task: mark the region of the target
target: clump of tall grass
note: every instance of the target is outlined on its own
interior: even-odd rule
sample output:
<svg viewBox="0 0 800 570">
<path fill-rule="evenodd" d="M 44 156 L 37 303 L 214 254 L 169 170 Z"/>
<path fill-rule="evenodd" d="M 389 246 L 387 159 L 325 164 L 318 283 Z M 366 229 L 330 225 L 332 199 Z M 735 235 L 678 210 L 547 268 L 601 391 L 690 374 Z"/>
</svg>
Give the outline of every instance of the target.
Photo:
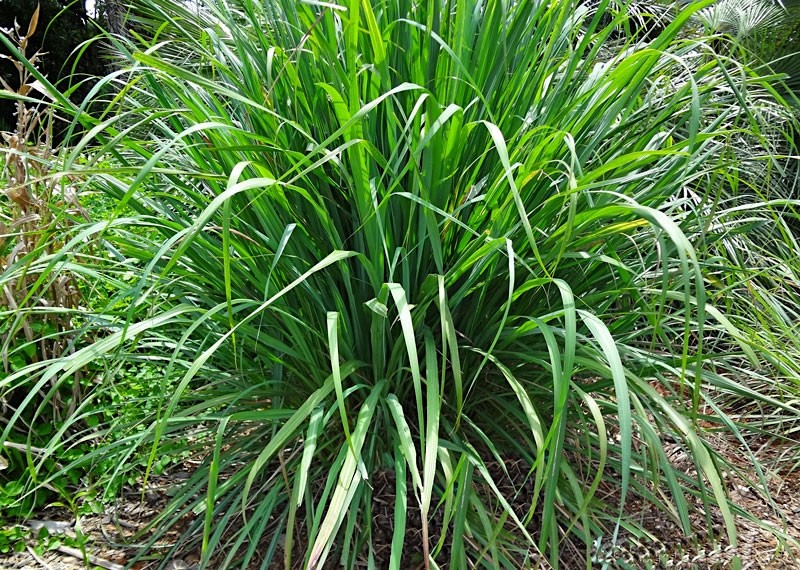
<svg viewBox="0 0 800 570">
<path fill-rule="evenodd" d="M 716 454 L 702 436 L 701 424 L 740 434 L 740 423 L 715 404 L 715 394 L 735 395 L 770 406 L 781 419 L 797 414 L 759 371 L 771 367 L 796 384 L 799 372 L 758 335 L 776 335 L 781 307 L 761 305 L 766 317 L 755 324 L 730 246 L 751 236 L 732 220 L 717 215 L 730 198 L 749 203 L 739 187 L 770 194 L 758 164 L 782 164 L 786 158 L 772 155 L 763 127 L 779 123 L 789 133 L 792 120 L 765 80 L 731 58 L 718 58 L 704 40 L 678 36 L 692 10 L 680 11 L 662 33 L 607 57 L 603 42 L 619 30 L 624 11 L 602 25 L 605 3 L 592 12 L 570 2 L 398 3 L 198 2 L 196 6 L 144 0 L 131 17 L 154 36 L 122 47 L 129 64 L 103 81 L 120 89 L 63 165 L 69 171 L 87 154 L 89 183 L 134 215 L 115 221 L 102 238 L 136 277 L 116 298 L 129 301 L 127 310 L 103 316 L 109 334 L 76 354 L 26 371 L 43 382 L 59 380 L 92 360 L 144 359 L 162 365 L 164 378 L 177 386 L 130 434 L 88 455 L 88 460 L 116 457 L 116 476 L 131 470 L 138 449 L 154 463 L 162 453 L 192 449 L 205 460 L 154 525 L 160 532 L 185 515 L 193 519 L 175 549 L 199 547 L 204 566 L 245 568 L 253 559 L 317 568 L 334 559 L 350 569 L 364 563 L 405 568 L 417 552 L 425 566 L 518 568 L 535 560 L 592 559 L 593 544 L 615 545 L 621 530 L 635 528 L 624 507 L 633 494 L 669 512 L 683 531 L 690 532 L 690 495 L 719 506 L 728 542 L 737 539 Z M 663 450 L 663 441 L 676 441 L 692 452 L 696 476 L 677 471 Z M 783 229 L 786 248 L 794 243 L 776 202 L 770 197 L 751 207 Z M 378 482 L 391 473 L 390 518 L 379 516 Z M 754 101 L 766 101 L 773 119 L 750 111 Z"/>
</svg>

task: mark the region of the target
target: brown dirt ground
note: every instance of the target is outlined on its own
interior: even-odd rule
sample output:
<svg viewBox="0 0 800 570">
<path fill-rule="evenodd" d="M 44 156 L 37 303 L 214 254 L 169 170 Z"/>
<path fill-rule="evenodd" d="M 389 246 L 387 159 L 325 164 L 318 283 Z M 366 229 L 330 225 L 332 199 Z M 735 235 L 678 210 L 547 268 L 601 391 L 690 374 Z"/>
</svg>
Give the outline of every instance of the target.
<svg viewBox="0 0 800 570">
<path fill-rule="evenodd" d="M 730 568 L 734 557 L 739 556 L 744 570 L 795 570 L 800 568 L 800 471 L 782 460 L 787 453 L 797 450 L 764 443 L 755 453 L 766 467 L 765 476 L 772 503 L 745 482 L 745 478 L 758 480 L 754 468 L 744 458 L 736 442 L 717 435 L 713 442 L 717 451 L 740 471 L 726 473 L 725 481 L 733 504 L 752 514 L 752 518 L 737 516 L 738 543 L 734 548 L 721 539 L 723 524 L 719 512 L 704 513 L 700 499 L 694 500 L 692 522 L 695 528 L 709 530 L 686 538 L 672 519 L 657 509 L 640 501 L 630 500 L 626 509 L 651 535 L 643 538 L 622 534 L 619 542 L 622 546 L 611 552 L 601 550 L 597 555 L 598 569 L 603 559 L 625 560 L 633 568 L 704 570 Z M 78 527 L 88 539 L 86 553 L 75 550 L 53 550 L 40 555 L 33 553 L 33 539 L 25 551 L 11 555 L 0 555 L 0 570 L 81 570 L 101 568 L 119 570 L 133 557 L 134 549 L 119 546 L 150 520 L 166 502 L 170 488 L 180 484 L 188 474 L 184 471 L 152 479 L 142 501 L 141 491 L 132 491 L 115 508 L 104 514 L 86 516 L 77 521 L 62 512 L 44 512 L 40 518 L 58 524 L 69 533 Z M 373 508 L 376 520 L 386 520 L 386 524 L 379 524 L 374 538 L 379 544 L 383 537 L 387 547 L 391 540 L 391 514 L 388 509 L 393 502 L 394 476 L 390 471 L 375 474 Z M 693 467 L 691 459 L 676 445 L 673 450 L 668 443 L 666 449 L 674 464 L 691 475 Z M 194 570 L 198 559 L 195 553 L 185 553 L 182 558 L 169 561 L 168 570 Z M 414 515 L 410 513 L 406 547 L 413 557 L 419 545 L 419 534 L 413 527 Z M 568 553 L 563 565 L 568 570 L 586 567 L 581 554 L 576 553 L 572 563 Z M 526 469 L 520 468 L 517 474 L 512 467 L 511 478 L 525 480 Z M 137 570 L 144 570 L 155 564 L 140 562 L 133 566 Z M 513 488 L 520 489 L 519 481 L 507 481 Z M 607 488 L 610 504 L 616 491 Z M 378 568 L 382 567 L 381 551 L 378 545 Z M 164 538 L 176 537 L 178 531 L 174 530 Z M 408 558 L 408 568 L 417 567 Z M 434 519 L 432 532 L 437 539 Z M 539 562 L 541 568 L 548 568 L 545 562 Z M 609 568 L 622 567 L 611 562 Z M 83 559 L 92 556 L 88 564 Z"/>
</svg>

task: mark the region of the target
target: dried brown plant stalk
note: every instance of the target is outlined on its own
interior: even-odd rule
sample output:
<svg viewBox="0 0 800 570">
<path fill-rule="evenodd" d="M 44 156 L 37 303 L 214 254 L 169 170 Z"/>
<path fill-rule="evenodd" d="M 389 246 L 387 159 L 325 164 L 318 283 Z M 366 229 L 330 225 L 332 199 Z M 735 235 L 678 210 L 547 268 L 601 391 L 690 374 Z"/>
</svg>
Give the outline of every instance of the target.
<svg viewBox="0 0 800 570">
<path fill-rule="evenodd" d="M 81 295 L 70 272 L 51 272 L 37 261 L 62 249 L 75 213 L 86 217 L 73 187 L 74 178 L 53 172 L 52 166 L 55 149 L 53 136 L 54 110 L 46 98 L 49 94 L 29 70 L 40 62 L 43 53 L 39 51 L 28 57 L 26 53 L 30 39 L 36 31 L 40 13 L 37 6 L 24 35 L 18 25 L 9 30 L 2 30 L 15 44 L 28 65 L 10 56 L 0 55 L 17 69 L 20 85 L 15 89 L 0 77 L 0 84 L 6 95 L 16 99 L 16 120 L 13 132 L 1 132 L 5 145 L 0 151 L 5 155 L 0 173 L 7 201 L 0 204 L 0 274 L 9 273 L 13 278 L 3 280 L 0 296 L 0 310 L 12 316 L 0 330 L 0 357 L 5 374 L 11 371 L 10 355 L 22 342 L 36 348 L 24 352 L 28 362 L 37 362 L 61 356 L 69 350 L 69 336 L 64 333 L 74 329 L 70 313 L 59 309 L 77 309 Z M 75 376 L 70 408 L 80 399 L 80 375 Z M 63 401 L 57 396 L 53 399 L 55 419 L 71 411 L 62 409 Z"/>
</svg>

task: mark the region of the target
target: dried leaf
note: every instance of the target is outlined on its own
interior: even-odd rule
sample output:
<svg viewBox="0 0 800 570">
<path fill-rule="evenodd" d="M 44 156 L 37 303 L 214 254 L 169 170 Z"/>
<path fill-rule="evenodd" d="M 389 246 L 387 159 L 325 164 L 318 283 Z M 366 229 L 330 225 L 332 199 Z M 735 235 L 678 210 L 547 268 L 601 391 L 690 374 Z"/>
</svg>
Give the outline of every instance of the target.
<svg viewBox="0 0 800 570">
<path fill-rule="evenodd" d="M 11 62 L 17 69 L 17 70 L 21 72 L 24 68 L 22 64 L 17 60 L 9 56 L 0 54 L 0 59 L 5 59 Z M 5 80 L 3 83 L 6 85 Z M 10 90 L 13 92 L 13 90 L 9 89 Z"/>
<path fill-rule="evenodd" d="M 11 87 L 4 79 L 0 77 L 0 85 L 2 85 L 3 89 L 1 90 L 0 91 L 6 91 L 10 93 L 14 93 L 13 89 Z"/>
<path fill-rule="evenodd" d="M 45 96 L 51 100 L 55 100 L 51 94 L 43 84 L 39 80 L 35 80 L 29 84 L 29 87 L 34 90 Z"/>
<path fill-rule="evenodd" d="M 29 25 L 28 31 L 25 38 L 30 38 L 35 32 L 38 23 L 40 8 L 40 4 L 37 3 L 37 6 L 31 18 Z"/>
</svg>

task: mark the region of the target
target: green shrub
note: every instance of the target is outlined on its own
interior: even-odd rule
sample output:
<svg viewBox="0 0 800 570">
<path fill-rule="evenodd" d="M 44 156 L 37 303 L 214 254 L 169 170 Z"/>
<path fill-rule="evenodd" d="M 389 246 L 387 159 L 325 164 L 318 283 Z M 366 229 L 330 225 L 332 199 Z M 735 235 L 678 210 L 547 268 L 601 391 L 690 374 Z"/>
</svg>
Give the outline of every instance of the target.
<svg viewBox="0 0 800 570">
<path fill-rule="evenodd" d="M 154 37 L 128 48 L 129 68 L 105 78 L 121 92 L 63 165 L 68 172 L 87 154 L 89 183 L 135 213 L 109 223 L 102 236 L 136 280 L 113 295 L 128 308 L 101 316 L 109 334 L 74 355 L 25 371 L 39 383 L 59 382 L 89 362 L 141 362 L 160 367 L 165 387 L 146 421 L 113 427 L 122 436 L 87 456 L 86 461 L 116 458 L 115 478 L 136 467 L 136 450 L 148 450 L 151 465 L 169 453 L 199 453 L 205 461 L 154 524 L 158 537 L 182 517 L 198 514 L 174 548 L 200 547 L 204 566 L 229 568 L 255 559 L 319 568 L 334 558 L 350 569 L 363 562 L 410 568 L 416 554 L 449 567 L 518 568 L 541 556 L 552 562 L 597 557 L 593 544 L 617 546 L 621 530 L 638 525 L 623 513 L 633 494 L 670 512 L 684 532 L 690 532 L 689 495 L 720 506 L 727 540 L 736 542 L 735 524 L 719 471 L 724 462 L 702 436 L 701 424 L 740 435 L 743 423 L 715 405 L 720 395 L 771 406 L 779 423 L 797 415 L 763 371 L 798 386 L 797 362 L 775 356 L 797 348 L 795 333 L 770 346 L 757 340 L 760 333 L 779 339 L 779 309 L 766 305 L 764 322 L 754 323 L 735 250 L 758 237 L 738 214 L 751 206 L 763 236 L 781 235 L 787 201 L 771 185 L 784 160 L 773 151 L 793 129 L 791 115 L 759 76 L 734 60 L 717 57 L 704 39 L 678 38 L 687 10 L 650 43 L 630 43 L 610 57 L 602 45 L 626 14 L 600 28 L 604 4 L 592 15 L 574 3 L 350 2 L 346 7 L 288 2 L 200 2 L 196 11 L 176 3 L 145 0 L 132 17 Z M 663 449 L 672 440 L 692 452 L 694 477 L 673 467 Z M 759 279 L 791 280 L 766 264 Z M 754 279 L 754 296 L 769 289 Z"/>
</svg>

